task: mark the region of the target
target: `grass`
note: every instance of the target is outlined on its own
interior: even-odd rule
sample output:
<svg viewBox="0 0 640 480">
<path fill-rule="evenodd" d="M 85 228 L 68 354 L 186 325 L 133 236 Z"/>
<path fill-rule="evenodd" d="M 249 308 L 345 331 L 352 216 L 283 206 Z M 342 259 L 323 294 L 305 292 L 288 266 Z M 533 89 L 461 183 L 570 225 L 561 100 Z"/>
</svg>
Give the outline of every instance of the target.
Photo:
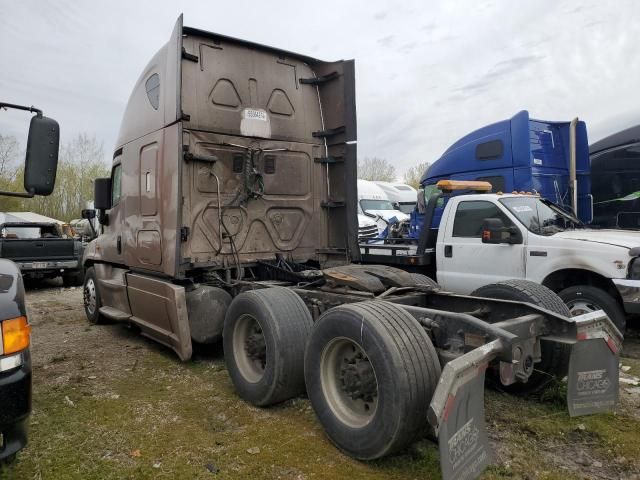
<svg viewBox="0 0 640 480">
<path fill-rule="evenodd" d="M 370 463 L 357 462 L 342 454 L 326 439 L 306 399 L 299 398 L 270 409 L 254 408 L 239 400 L 234 392 L 220 355 L 180 364 L 171 353 L 145 342 L 148 349 L 130 369 L 113 378 L 87 373 L 83 362 L 75 360 L 73 355 L 56 355 L 49 362 L 69 375 L 68 382 L 44 382 L 44 369 L 37 367 L 35 376 L 33 413 L 30 419 L 30 442 L 14 464 L 0 471 L 0 480 L 31 479 L 79 480 L 126 479 L 235 479 L 258 478 L 305 479 L 440 479 L 437 445 L 429 440 L 420 441 L 401 455 Z M 619 408 L 617 413 L 572 419 L 568 416 L 564 402 L 564 385 L 558 383 L 539 399 L 529 399 L 486 389 L 487 425 L 497 451 L 497 460 L 482 476 L 486 479 L 579 479 L 598 470 L 594 467 L 582 467 L 574 462 L 576 455 L 584 455 L 604 465 L 611 474 L 625 477 L 640 470 L 640 422 L 634 412 Z M 631 366 L 631 374 L 640 373 L 640 361 L 623 359 L 623 364 Z"/>
</svg>

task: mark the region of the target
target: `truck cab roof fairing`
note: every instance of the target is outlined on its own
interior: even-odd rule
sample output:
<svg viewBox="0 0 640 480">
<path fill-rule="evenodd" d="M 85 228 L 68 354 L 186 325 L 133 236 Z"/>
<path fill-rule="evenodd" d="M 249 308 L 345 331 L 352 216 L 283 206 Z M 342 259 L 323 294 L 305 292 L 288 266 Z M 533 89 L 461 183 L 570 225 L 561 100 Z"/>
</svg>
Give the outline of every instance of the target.
<svg viewBox="0 0 640 480">
<path fill-rule="evenodd" d="M 243 45 L 250 48 L 254 48 L 299 60 L 312 65 L 326 63 L 315 58 L 264 45 L 190 27 L 183 27 L 183 15 L 181 14 L 176 22 L 170 39 L 154 56 L 149 62 L 136 82 L 127 104 L 121 125 L 116 146 L 118 148 L 135 139 L 164 127 L 181 119 L 181 71 L 182 39 L 183 35 L 199 36 Z M 155 109 L 147 91 L 147 83 L 155 73 L 159 77 L 159 106 Z M 355 131 L 353 137 L 350 141 L 355 141 Z"/>
<path fill-rule="evenodd" d="M 136 82 L 127 104 L 121 125 L 116 146 L 118 148 L 131 141 L 171 124 L 180 119 L 181 114 L 180 103 L 181 61 L 183 21 L 184 16 L 180 15 L 175 25 L 170 39 L 151 59 Z M 154 88 L 154 84 L 147 85 L 147 83 L 154 74 L 158 74 L 159 84 L 159 101 L 156 108 L 148 91 L 149 87 Z"/>
</svg>

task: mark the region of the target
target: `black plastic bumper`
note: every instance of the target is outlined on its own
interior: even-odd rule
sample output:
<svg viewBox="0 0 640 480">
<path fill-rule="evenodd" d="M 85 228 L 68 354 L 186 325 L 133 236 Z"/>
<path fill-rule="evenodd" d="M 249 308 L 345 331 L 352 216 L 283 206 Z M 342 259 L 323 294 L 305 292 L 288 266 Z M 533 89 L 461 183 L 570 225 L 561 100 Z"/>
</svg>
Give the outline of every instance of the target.
<svg viewBox="0 0 640 480">
<path fill-rule="evenodd" d="M 26 421 L 31 411 L 32 391 L 32 381 L 31 362 L 29 352 L 25 352 L 25 360 L 22 366 L 9 371 L 0 373 L 0 460 L 10 456 L 14 454 L 25 446 L 27 442 L 26 427 Z"/>
</svg>

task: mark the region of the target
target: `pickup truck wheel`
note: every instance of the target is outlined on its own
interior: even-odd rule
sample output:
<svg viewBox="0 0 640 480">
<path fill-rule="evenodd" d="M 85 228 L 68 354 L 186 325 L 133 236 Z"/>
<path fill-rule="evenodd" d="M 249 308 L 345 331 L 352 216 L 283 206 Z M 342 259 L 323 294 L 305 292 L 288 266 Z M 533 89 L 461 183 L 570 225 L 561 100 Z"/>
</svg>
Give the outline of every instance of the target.
<svg viewBox="0 0 640 480">
<path fill-rule="evenodd" d="M 410 273 L 411 276 L 415 282 L 415 285 L 424 286 L 431 286 L 440 289 L 441 287 L 437 284 L 438 283 L 426 275 L 415 273 Z"/>
<path fill-rule="evenodd" d="M 100 294 L 98 287 L 95 271 L 93 267 L 90 267 L 86 272 L 84 276 L 83 295 L 83 302 L 86 316 L 90 323 L 95 324 L 105 323 L 105 317 L 100 314 L 99 310 L 102 306 Z"/>
<path fill-rule="evenodd" d="M 328 437 L 336 446 L 352 457 L 362 460 L 372 460 L 397 452 L 428 432 L 428 425 L 425 413 L 435 390 L 441 371 L 438 357 L 429 337 L 416 320 L 399 306 L 383 301 L 367 301 L 336 307 L 325 312 L 314 325 L 305 356 L 305 377 L 307 392 L 313 408 Z"/>
<path fill-rule="evenodd" d="M 275 287 L 259 290 L 247 291 L 236 296 L 231 303 L 225 316 L 223 332 L 223 344 L 225 360 L 230 377 L 239 396 L 249 403 L 258 406 L 266 406 L 281 402 L 304 392 L 304 350 L 314 322 L 303 300 L 291 290 L 281 287 Z"/>
<path fill-rule="evenodd" d="M 499 282 L 481 287 L 473 292 L 472 296 L 528 302 L 567 317 L 571 316 L 569 309 L 562 299 L 548 288 L 531 281 L 515 279 Z M 571 347 L 564 344 L 541 341 L 541 361 L 535 365 L 535 369 L 526 383 L 516 383 L 509 386 L 501 385 L 501 388 L 513 393 L 534 393 L 540 391 L 551 382 L 554 378 L 561 379 L 567 374 L 571 351 Z"/>
<path fill-rule="evenodd" d="M 625 334 L 626 326 L 626 316 L 619 303 L 609 294 L 603 290 L 592 286 L 582 285 L 567 288 L 559 292 L 559 296 L 567 304 L 572 316 L 579 315 L 602 309 L 612 321 L 621 333 Z"/>
</svg>

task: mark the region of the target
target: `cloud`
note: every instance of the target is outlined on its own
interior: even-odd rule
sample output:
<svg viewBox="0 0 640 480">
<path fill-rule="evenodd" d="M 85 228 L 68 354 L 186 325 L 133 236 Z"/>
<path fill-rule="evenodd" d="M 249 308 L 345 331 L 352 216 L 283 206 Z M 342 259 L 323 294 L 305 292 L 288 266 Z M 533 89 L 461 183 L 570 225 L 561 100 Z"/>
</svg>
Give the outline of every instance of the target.
<svg viewBox="0 0 640 480">
<path fill-rule="evenodd" d="M 468 94 L 477 94 L 492 87 L 502 77 L 510 75 L 514 72 L 525 68 L 530 65 L 543 59 L 543 56 L 529 55 L 501 61 L 497 63 L 485 74 L 481 76 L 478 80 L 471 82 L 456 89 L 456 91 Z"/>
<path fill-rule="evenodd" d="M 380 46 L 386 47 L 390 46 L 393 42 L 395 37 L 394 35 L 388 35 L 386 36 L 378 39 L 377 42 Z"/>
<path fill-rule="evenodd" d="M 433 0 L 426 9 L 417 2 L 394 3 L 392 12 L 387 1 L 347 2 L 324 0 L 322 8 L 294 0 L 277 0 L 267 3 L 238 0 L 224 3 L 224 14 L 214 2 L 190 2 L 178 7 L 173 0 L 116 0 L 96 2 L 22 0 L 18 2 L 0 2 L 0 56 L 5 67 L 0 77 L 0 100 L 35 105 L 60 122 L 63 142 L 84 131 L 104 141 L 106 155 L 115 147 L 117 133 L 131 87 L 152 55 L 166 42 L 182 7 L 186 25 L 326 59 L 355 58 L 359 156 L 382 156 L 394 162 L 398 173 L 421 161 L 432 161 L 456 140 L 478 127 L 510 117 L 520 109 L 528 109 L 535 118 L 567 120 L 576 115 L 587 121 L 589 134 L 594 137 L 639 118 L 631 113 L 621 121 L 606 120 L 633 109 L 640 72 L 640 62 L 634 62 L 640 30 L 635 0 L 618 0 L 614 9 L 604 2 L 581 0 L 573 3 L 521 1 L 516 8 L 505 8 L 504 2 L 455 1 Z M 27 131 L 27 117 L 0 112 L 0 134 Z"/>
</svg>

